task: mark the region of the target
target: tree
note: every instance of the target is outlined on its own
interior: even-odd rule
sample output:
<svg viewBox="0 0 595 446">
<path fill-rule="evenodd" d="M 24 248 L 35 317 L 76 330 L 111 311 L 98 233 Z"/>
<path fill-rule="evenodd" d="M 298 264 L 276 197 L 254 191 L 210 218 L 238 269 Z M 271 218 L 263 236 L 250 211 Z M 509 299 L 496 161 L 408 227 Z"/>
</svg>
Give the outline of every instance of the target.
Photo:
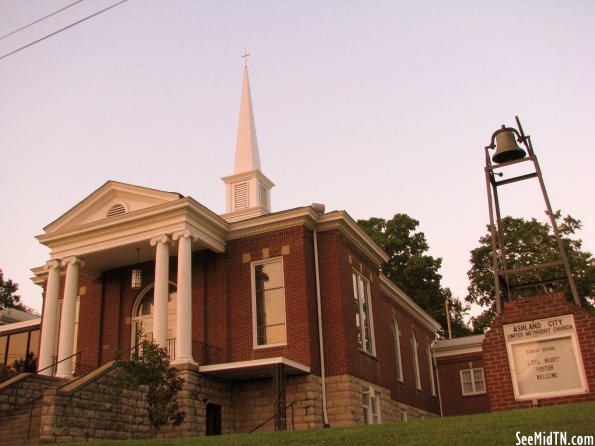
<svg viewBox="0 0 595 446">
<path fill-rule="evenodd" d="M 427 254 L 429 247 L 423 232 L 416 232 L 419 222 L 405 214 L 397 213 L 392 219 L 388 220 L 373 217 L 366 220 L 358 220 L 358 224 L 386 251 L 390 258 L 386 264 L 382 265 L 382 272 L 398 286 L 443 327 L 443 335 L 447 325 L 444 300 L 448 300 L 451 311 L 453 334 L 463 336 L 471 333 L 463 320 L 463 316 L 468 310 L 465 305 L 453 297 L 449 288 L 442 288 L 441 283 L 442 276 L 438 273 L 443 259 L 433 257 Z"/>
<path fill-rule="evenodd" d="M 156 432 L 169 423 L 177 426 L 181 424 L 185 417 L 185 412 L 179 410 L 179 404 L 176 400 L 177 393 L 181 390 L 184 380 L 178 376 L 178 370 L 170 366 L 167 349 L 157 346 L 154 342 L 143 341 L 140 345 L 141 349 L 136 349 L 131 360 L 116 360 L 117 376 L 120 385 L 137 390 L 146 385 L 146 398 L 150 423 Z M 142 334 L 138 338 L 142 338 Z"/>
<path fill-rule="evenodd" d="M 36 314 L 34 310 L 20 302 L 21 297 L 17 294 L 15 294 L 18 290 L 18 285 L 9 279 L 5 281 L 2 270 L 0 268 L 0 310 L 9 308 L 13 308 L 19 310 L 31 313 Z"/>
<path fill-rule="evenodd" d="M 507 267 L 511 269 L 560 260 L 554 233 L 550 225 L 533 219 L 529 220 L 507 216 L 501 222 L 505 243 Z M 471 320 L 474 332 L 480 333 L 489 327 L 495 316 L 495 291 L 493 267 L 491 237 L 488 226 L 488 233 L 479 239 L 480 246 L 471 251 L 471 268 L 467 273 L 470 280 L 466 301 L 484 306 L 484 312 Z M 560 235 L 568 257 L 570 266 L 583 306 L 593 311 L 593 305 L 595 294 L 595 261 L 591 253 L 582 250 L 582 241 L 572 237 L 582 226 L 580 221 L 568 215 L 562 219 L 559 210 L 555 215 Z M 509 298 L 514 299 L 522 296 L 542 294 L 559 290 L 564 291 L 570 300 L 572 296 L 567 281 L 556 281 L 539 287 L 515 290 Z M 561 266 L 554 268 L 544 268 L 533 271 L 532 277 L 509 275 L 510 285 L 540 280 L 550 280 L 565 275 Z M 497 250 L 499 269 L 501 271 L 500 249 Z"/>
</svg>

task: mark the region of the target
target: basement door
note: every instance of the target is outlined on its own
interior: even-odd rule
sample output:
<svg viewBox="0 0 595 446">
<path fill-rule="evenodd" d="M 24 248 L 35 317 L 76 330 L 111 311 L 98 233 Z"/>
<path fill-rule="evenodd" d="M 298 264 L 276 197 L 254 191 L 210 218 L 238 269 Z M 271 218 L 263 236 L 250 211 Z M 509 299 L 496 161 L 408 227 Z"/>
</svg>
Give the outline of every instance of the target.
<svg viewBox="0 0 595 446">
<path fill-rule="evenodd" d="M 207 403 L 206 408 L 206 436 L 220 435 L 222 434 L 222 430 L 221 423 L 222 425 L 221 414 L 221 405 L 211 403 Z"/>
</svg>

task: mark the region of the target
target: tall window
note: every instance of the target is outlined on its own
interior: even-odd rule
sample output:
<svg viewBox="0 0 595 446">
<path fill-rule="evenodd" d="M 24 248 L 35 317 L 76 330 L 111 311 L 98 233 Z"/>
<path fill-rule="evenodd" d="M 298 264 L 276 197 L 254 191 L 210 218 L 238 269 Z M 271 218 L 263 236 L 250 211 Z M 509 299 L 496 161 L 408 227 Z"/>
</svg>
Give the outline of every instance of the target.
<svg viewBox="0 0 595 446">
<path fill-rule="evenodd" d="M 139 333 L 145 341 L 153 341 L 154 294 L 154 284 L 149 284 L 144 290 L 140 292 L 133 309 L 132 316 L 132 325 L 131 348 L 142 342 L 138 337 Z M 168 315 L 167 338 L 167 347 L 171 358 L 175 358 L 175 344 L 177 315 L 177 288 L 175 284 L 170 282 L 168 286 Z"/>
<path fill-rule="evenodd" d="M 356 321 L 359 348 L 373 355 L 374 353 L 373 327 L 372 320 L 372 315 L 370 297 L 370 290 L 369 281 L 363 277 L 359 272 L 353 271 L 353 286 Z"/>
<path fill-rule="evenodd" d="M 418 346 L 415 334 L 413 331 L 411 335 L 411 340 L 413 356 L 413 363 L 415 380 L 417 389 L 421 391 L 421 385 L 420 374 L 418 354 Z"/>
<path fill-rule="evenodd" d="M 472 369 L 461 370 L 460 372 L 462 392 L 463 396 L 470 395 L 482 394 L 486 392 L 484 376 L 483 372 L 483 368 L 470 368 Z"/>
<path fill-rule="evenodd" d="M 402 363 L 400 341 L 400 333 L 397 321 L 395 317 L 393 317 L 392 326 L 393 345 L 394 347 L 396 362 L 396 377 L 398 381 L 403 381 Z"/>
<path fill-rule="evenodd" d="M 434 397 L 436 394 L 436 392 L 434 378 L 434 372 L 432 358 L 431 349 L 431 345 L 429 342 L 427 345 L 427 352 L 428 368 L 430 380 L 431 389 L 431 393 Z"/>
<path fill-rule="evenodd" d="M 252 263 L 253 311 L 255 346 L 260 346 L 286 343 L 285 293 L 284 288 L 284 277 L 283 261 L 281 257 L 263 262 Z"/>
<path fill-rule="evenodd" d="M 364 422 L 366 424 L 381 424 L 380 403 L 380 394 L 370 387 L 371 388 L 362 388 L 362 403 Z"/>
</svg>

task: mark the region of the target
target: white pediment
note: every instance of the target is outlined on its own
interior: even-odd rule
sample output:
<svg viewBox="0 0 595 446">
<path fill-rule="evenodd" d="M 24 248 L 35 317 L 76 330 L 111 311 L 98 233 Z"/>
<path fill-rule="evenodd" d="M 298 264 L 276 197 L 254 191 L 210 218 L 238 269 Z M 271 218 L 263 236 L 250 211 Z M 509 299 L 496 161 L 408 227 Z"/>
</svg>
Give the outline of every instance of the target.
<svg viewBox="0 0 595 446">
<path fill-rule="evenodd" d="M 108 181 L 102 186 L 56 220 L 44 228 L 45 234 L 63 230 L 71 229 L 91 223 L 110 218 L 115 218 L 120 215 L 156 206 L 180 199 L 181 195 L 177 193 L 168 192 L 112 181 Z"/>
</svg>

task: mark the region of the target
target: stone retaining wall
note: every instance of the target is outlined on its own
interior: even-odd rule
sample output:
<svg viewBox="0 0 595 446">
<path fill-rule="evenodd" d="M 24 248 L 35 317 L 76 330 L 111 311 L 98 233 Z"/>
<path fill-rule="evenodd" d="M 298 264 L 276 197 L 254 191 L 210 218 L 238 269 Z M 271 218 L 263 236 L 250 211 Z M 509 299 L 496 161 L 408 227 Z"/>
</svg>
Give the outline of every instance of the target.
<svg viewBox="0 0 595 446">
<path fill-rule="evenodd" d="M 33 400 L 41 396 L 44 390 L 49 388 L 56 387 L 60 381 L 55 378 L 47 377 L 30 373 L 22 373 L 0 384 L 0 416 L 11 412 L 23 405 L 29 403 Z"/>
<path fill-rule="evenodd" d="M 91 381 L 83 382 L 75 390 L 51 389 L 45 391 L 42 401 L 41 420 L 41 426 L 39 440 L 43 443 L 86 441 L 90 439 L 113 439 L 148 438 L 152 436 L 152 430 L 149 424 L 144 392 L 125 389 L 117 386 L 112 368 L 104 374 Z"/>
</svg>

